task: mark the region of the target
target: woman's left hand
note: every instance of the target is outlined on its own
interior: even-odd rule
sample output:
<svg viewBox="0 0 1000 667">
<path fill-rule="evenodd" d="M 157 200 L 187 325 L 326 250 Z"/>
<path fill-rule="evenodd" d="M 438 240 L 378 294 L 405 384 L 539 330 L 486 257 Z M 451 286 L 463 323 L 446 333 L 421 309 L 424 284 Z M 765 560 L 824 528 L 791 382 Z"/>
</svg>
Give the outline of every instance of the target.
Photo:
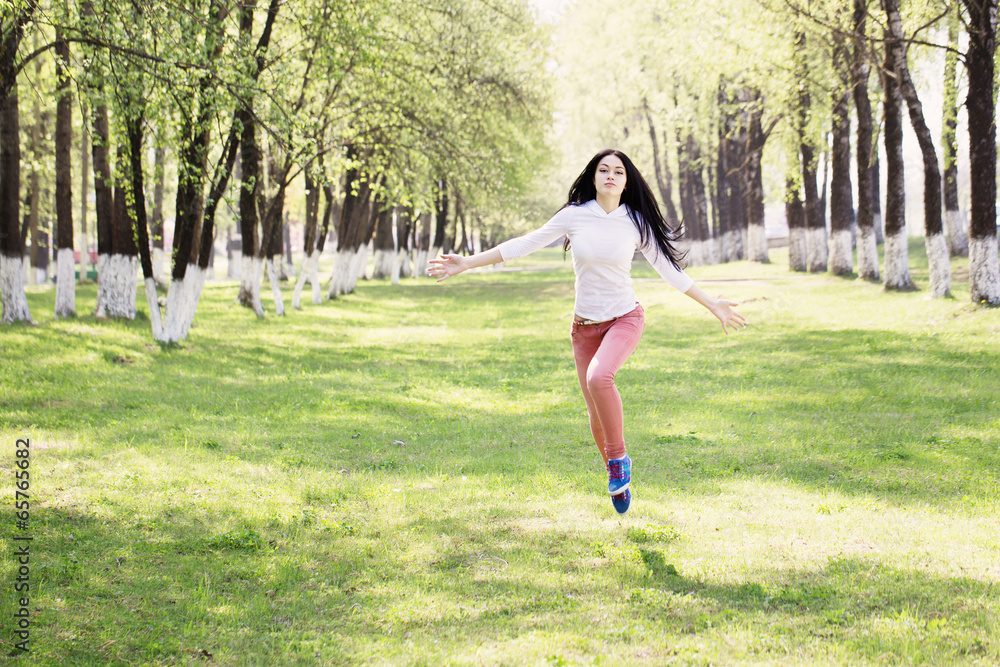
<svg viewBox="0 0 1000 667">
<path fill-rule="evenodd" d="M 739 305 L 738 302 L 731 301 L 720 297 L 715 299 L 715 303 L 708 308 L 721 322 L 724 331 L 728 336 L 730 326 L 734 331 L 738 328 L 742 329 L 746 327 L 746 318 L 741 314 L 735 311 L 734 307 Z"/>
</svg>

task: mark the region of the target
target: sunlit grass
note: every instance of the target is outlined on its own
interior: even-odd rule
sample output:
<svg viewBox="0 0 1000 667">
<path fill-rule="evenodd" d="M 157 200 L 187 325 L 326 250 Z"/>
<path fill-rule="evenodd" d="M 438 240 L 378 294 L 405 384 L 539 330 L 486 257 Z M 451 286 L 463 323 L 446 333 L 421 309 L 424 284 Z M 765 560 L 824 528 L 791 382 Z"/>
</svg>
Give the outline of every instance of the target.
<svg viewBox="0 0 1000 667">
<path fill-rule="evenodd" d="M 172 664 L 209 660 L 217 664 L 667 664 L 990 664 L 1000 660 L 999 616 L 1000 312 L 969 305 L 967 285 L 956 281 L 954 299 L 930 300 L 922 292 L 895 294 L 856 279 L 790 273 L 779 249 L 769 265 L 739 263 L 690 270 L 709 291 L 740 300 L 751 327 L 728 338 L 699 306 L 638 269 L 636 287 L 648 315 L 643 343 L 618 377 L 627 410 L 626 436 L 635 465 L 633 511 L 619 520 L 604 493 L 603 466 L 590 440 L 568 344 L 573 273 L 558 251 L 545 251 L 510 266 L 550 270 L 485 271 L 448 281 L 362 282 L 350 297 L 259 321 L 234 303 L 233 283 L 209 283 L 188 341 L 173 348 L 153 344 L 144 314 L 135 322 L 52 319 L 53 290 L 33 287 L 28 299 L 38 325 L 0 328 L 0 438 L 32 437 L 32 664 Z M 926 261 L 914 240 L 911 269 L 926 293 Z M 79 291 L 78 311 L 93 312 L 93 287 Z M 0 617 L 10 620 L 13 588 L 5 582 Z M 12 553 L 13 517 L 2 526 L 4 554 Z M 0 560 L 3 581 L 9 583 L 16 564 L 9 555 Z M 13 479 L 10 453 L 1 473 Z"/>
</svg>

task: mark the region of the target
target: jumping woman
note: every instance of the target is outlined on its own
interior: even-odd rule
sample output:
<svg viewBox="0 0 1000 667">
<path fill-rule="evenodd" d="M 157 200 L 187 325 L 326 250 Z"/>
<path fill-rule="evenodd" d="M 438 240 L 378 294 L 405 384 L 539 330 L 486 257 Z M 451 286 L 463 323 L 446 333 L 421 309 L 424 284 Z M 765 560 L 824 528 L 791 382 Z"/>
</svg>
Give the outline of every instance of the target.
<svg viewBox="0 0 1000 667">
<path fill-rule="evenodd" d="M 614 381 L 616 373 L 636 348 L 644 329 L 644 312 L 631 285 L 631 263 L 637 248 L 666 282 L 698 302 L 719 319 L 725 333 L 745 326 L 745 318 L 733 309 L 738 303 L 708 296 L 680 267 L 681 254 L 674 245 L 675 236 L 664 220 L 651 190 L 626 154 L 609 148 L 594 156 L 573 184 L 566 204 L 538 230 L 502 243 L 492 249 L 467 257 L 449 253 L 431 260 L 427 273 L 441 281 L 467 270 L 523 257 L 565 236 L 572 250 L 575 284 L 574 318 L 571 333 L 574 358 L 594 441 L 605 462 L 609 476 L 608 490 L 616 512 L 624 515 L 630 507 L 631 460 L 625 451 L 623 405 Z"/>
</svg>

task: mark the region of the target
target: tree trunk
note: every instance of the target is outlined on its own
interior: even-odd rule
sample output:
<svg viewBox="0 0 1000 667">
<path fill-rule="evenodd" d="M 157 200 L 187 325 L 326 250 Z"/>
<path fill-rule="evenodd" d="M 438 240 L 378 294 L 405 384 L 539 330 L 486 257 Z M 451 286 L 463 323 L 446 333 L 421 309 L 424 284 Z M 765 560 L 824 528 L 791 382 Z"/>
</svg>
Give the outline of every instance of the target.
<svg viewBox="0 0 1000 667">
<path fill-rule="evenodd" d="M 950 256 L 968 256 L 967 224 L 959 203 L 957 158 L 958 150 L 957 132 L 958 98 L 958 83 L 957 76 L 959 28 L 960 10 L 956 9 L 949 14 L 948 23 L 948 49 L 945 54 L 944 93 L 942 143 L 943 163 L 943 194 L 945 213 L 945 223 Z"/>
<path fill-rule="evenodd" d="M 746 165 L 747 251 L 747 260 L 769 264 L 769 250 L 765 230 L 765 213 L 763 179 L 762 156 L 767 136 L 762 127 L 763 107 L 759 94 L 754 93 L 754 102 L 749 114 L 749 125 L 747 135 Z"/>
<path fill-rule="evenodd" d="M 824 212 L 820 207 L 817 179 L 817 158 L 813 139 L 809 135 L 808 125 L 811 112 L 811 97 L 809 89 L 809 80 L 804 59 L 806 40 L 804 33 L 798 32 L 795 36 L 796 58 L 796 77 L 798 85 L 796 129 L 799 143 L 799 155 L 804 203 L 806 254 L 806 270 L 813 272 L 823 272 L 827 270 L 827 245 Z"/>
<path fill-rule="evenodd" d="M 719 121 L 718 132 L 718 142 L 714 167 L 713 208 L 715 212 L 719 232 L 720 246 L 720 257 L 723 262 L 729 261 L 730 251 L 732 220 L 729 202 L 731 197 L 727 161 L 729 136 L 732 126 L 732 114 L 725 111 Z M 719 103 L 720 109 L 725 109 L 725 101 L 720 88 Z"/>
<path fill-rule="evenodd" d="M 241 160 L 242 180 L 239 195 L 239 221 L 242 240 L 241 256 L 240 287 L 237 299 L 239 303 L 252 309 L 259 318 L 264 316 L 260 294 L 261 261 L 258 257 L 259 244 L 258 233 L 259 221 L 258 202 L 261 186 L 261 155 L 256 136 L 256 121 L 250 109 L 241 107 L 238 113 L 242 127 L 241 142 Z M 252 105 L 252 100 L 248 100 L 246 106 Z"/>
<path fill-rule="evenodd" d="M 805 272 L 808 266 L 807 259 L 808 252 L 806 234 L 805 214 L 798 183 L 789 177 L 786 181 L 785 207 L 786 219 L 789 230 L 789 266 L 792 271 Z"/>
<path fill-rule="evenodd" d="M 423 211 L 418 218 L 414 245 L 415 247 L 415 255 L 413 271 L 414 277 L 424 276 L 428 267 L 428 262 L 430 249 L 431 235 L 433 219 L 429 211 Z"/>
<path fill-rule="evenodd" d="M 282 260 L 283 240 L 283 232 L 286 227 L 284 216 L 284 207 L 287 185 L 287 175 L 292 165 L 288 155 L 284 155 L 283 163 L 279 167 L 273 152 L 268 151 L 268 171 L 272 187 L 276 188 L 274 194 L 263 208 L 265 212 L 262 221 L 262 231 L 261 246 L 257 255 L 264 263 L 272 290 L 272 296 L 275 306 L 275 314 L 282 317 L 285 313 L 284 304 L 279 282 L 283 279 L 280 264 Z"/>
<path fill-rule="evenodd" d="M 24 247 L 19 226 L 20 214 L 20 153 L 18 99 L 16 86 L 4 86 L 5 90 L 0 90 L 0 290 L 3 308 L 2 319 L 4 324 L 19 321 L 32 322 L 26 296 L 23 263 Z"/>
<path fill-rule="evenodd" d="M 880 176 L 880 160 L 877 149 L 872 151 L 872 164 L 869 174 L 869 178 L 872 190 L 872 207 L 873 227 L 875 231 L 876 239 L 876 243 L 880 244 L 884 243 L 884 233 L 885 225 L 882 213 L 881 183 Z"/>
<path fill-rule="evenodd" d="M 883 5 L 887 14 L 890 37 L 897 42 L 891 47 L 901 95 L 906 101 L 912 126 L 916 134 L 923 158 L 924 170 L 924 224 L 925 240 L 930 272 L 930 289 L 932 297 L 945 297 L 951 294 L 951 279 L 949 255 L 942 222 L 941 173 L 931 133 L 925 122 L 922 106 L 911 78 L 907 61 L 902 24 L 897 0 L 883 0 Z"/>
<path fill-rule="evenodd" d="M 341 219 L 338 237 L 338 252 L 335 260 L 328 297 L 333 298 L 353 292 L 357 282 L 362 265 L 367 260 L 367 243 L 371 235 L 371 201 L 372 193 L 371 184 L 356 165 L 347 169 L 344 191 L 344 201 L 341 211 Z M 362 156 L 352 146 L 347 153 L 355 165 Z"/>
<path fill-rule="evenodd" d="M 669 227 L 674 230 L 679 229 L 680 225 L 678 214 L 672 196 L 672 177 L 666 153 L 661 155 L 656 128 L 650 110 L 646 107 L 645 112 L 651 140 L 655 173 L 661 200 L 664 206 L 666 221 Z"/>
<path fill-rule="evenodd" d="M 874 197 L 871 166 L 873 134 L 871 105 L 868 90 L 869 72 L 866 41 L 867 0 L 854 0 L 854 47 L 852 72 L 853 94 L 858 121 L 857 130 L 856 162 L 858 189 L 857 223 L 858 227 L 858 276 L 865 280 L 876 281 L 880 279 L 877 249 L 877 236 L 874 226 Z"/>
<path fill-rule="evenodd" d="M 969 42 L 966 58 L 969 80 L 969 89 L 967 101 L 970 144 L 971 182 L 971 196 L 972 200 L 969 241 L 970 289 L 972 302 L 1000 306 L 1000 264 L 998 256 L 996 190 L 996 116 L 994 90 L 994 60 L 996 45 L 997 0 L 963 0 L 969 15 Z"/>
<path fill-rule="evenodd" d="M 112 254 L 106 267 L 107 285 L 106 315 L 113 318 L 134 319 L 136 311 L 137 269 L 136 265 L 137 251 L 133 234 L 135 225 L 131 212 L 126 202 L 130 193 L 129 170 L 127 166 L 126 147 L 120 144 L 117 150 L 117 176 L 113 190 L 112 213 Z"/>
<path fill-rule="evenodd" d="M 259 318 L 264 316 L 260 294 L 262 263 L 259 253 L 258 227 L 261 221 L 258 202 L 262 195 L 262 157 L 256 134 L 256 119 L 253 113 L 254 97 L 251 95 L 236 107 L 235 117 L 241 127 L 240 146 L 241 181 L 239 200 L 239 217 L 242 242 L 241 253 L 240 285 L 237 300 L 241 305 L 251 308 Z M 240 34 L 249 40 L 252 31 L 255 0 L 244 0 L 240 7 Z M 259 73 L 259 61 L 256 53 L 251 72 L 255 80 Z"/>
<path fill-rule="evenodd" d="M 835 31 L 830 35 L 834 41 L 833 56 L 837 88 L 834 93 L 832 132 L 832 173 L 830 191 L 831 234 L 830 245 L 829 270 L 836 275 L 843 276 L 853 274 L 853 244 L 854 212 L 851 177 L 850 122 L 851 62 L 845 36 Z"/>
<path fill-rule="evenodd" d="M 201 77 L 196 94 L 182 120 L 178 156 L 178 173 L 171 281 L 168 291 L 164 335 L 169 342 L 176 342 L 186 337 L 197 303 L 204 271 L 200 266 L 201 231 L 205 209 L 204 185 L 206 178 L 208 155 L 211 145 L 212 127 L 218 101 L 215 92 L 216 81 L 206 72 Z M 229 9 L 221 0 L 211 0 L 203 40 L 203 57 L 206 63 L 214 63 L 220 56 L 225 45 L 223 37 Z M 189 267 L 192 274 L 188 280 Z M 211 252 L 211 246 L 205 250 Z"/>
<path fill-rule="evenodd" d="M 304 174 L 305 186 L 305 222 L 302 266 L 293 292 L 292 305 L 293 309 L 301 309 L 301 294 L 307 279 L 312 279 L 318 262 L 319 253 L 316 249 L 316 244 L 318 228 L 320 190 L 311 170 L 307 169 Z"/>
<path fill-rule="evenodd" d="M 89 274 L 93 267 L 90 251 L 90 240 L 88 230 L 88 210 L 91 144 L 86 127 L 86 122 L 82 122 L 80 136 L 80 162 L 81 166 L 80 179 L 80 232 L 78 246 L 79 246 L 80 260 L 78 266 L 79 276 L 78 281 L 82 283 L 89 280 Z M 81 114 L 87 115 L 84 109 Z"/>
<path fill-rule="evenodd" d="M 68 72 L 69 58 L 69 45 L 63 38 L 61 30 L 57 30 L 57 38 L 55 47 L 56 61 L 57 95 L 55 145 L 55 197 L 58 244 L 55 314 L 57 318 L 75 316 L 75 279 L 74 234 L 72 210 L 72 176 L 71 172 L 72 136 L 72 102 Z"/>
<path fill-rule="evenodd" d="M 445 243 L 446 239 L 445 232 L 448 220 L 449 198 L 447 181 L 442 177 L 437 184 L 437 193 L 435 211 L 435 223 L 434 234 L 429 253 L 431 257 L 436 257 L 443 252 L 446 252 Z"/>
<path fill-rule="evenodd" d="M 112 276 L 110 272 L 113 249 L 113 214 L 112 181 L 109 154 L 109 125 L 107 105 L 102 100 L 95 103 L 92 109 L 92 156 L 95 192 L 95 205 L 98 259 L 97 266 L 97 298 L 95 311 L 96 317 L 106 317 Z"/>
<path fill-rule="evenodd" d="M 396 250 L 393 223 L 393 212 L 391 207 L 377 213 L 374 244 L 375 250 L 374 258 L 373 279 L 391 278 L 393 262 L 395 258 Z"/>
<path fill-rule="evenodd" d="M 412 277 L 412 270 L 410 263 L 410 253 L 409 246 L 413 225 L 413 211 L 411 207 L 397 208 L 396 225 L 396 258 L 393 264 L 392 277 L 392 284 L 398 284 L 400 277 Z"/>
<path fill-rule="evenodd" d="M 161 341 L 165 340 L 150 249 L 150 241 L 148 233 L 145 197 L 141 194 L 145 192 L 142 162 L 143 136 L 143 120 L 141 116 L 126 118 L 126 130 L 128 137 L 130 182 L 132 198 L 134 232 L 139 255 L 151 325 L 154 340 Z"/>
<path fill-rule="evenodd" d="M 679 160 L 681 177 L 683 226 L 689 241 L 688 260 L 689 265 L 694 266 L 714 263 L 714 254 L 710 246 L 711 242 L 708 229 L 707 214 L 707 202 L 702 170 L 700 149 L 693 135 L 688 131 Z"/>
<path fill-rule="evenodd" d="M 164 222 L 163 211 L 165 184 L 165 171 L 166 149 L 160 142 L 158 131 L 154 153 L 154 185 L 150 231 L 151 239 L 151 259 L 153 276 L 156 283 L 162 285 L 166 285 L 166 277 L 164 273 L 164 267 L 166 260 L 164 249 Z"/>
<path fill-rule="evenodd" d="M 31 128 L 29 150 L 31 168 L 27 196 L 29 204 L 27 217 L 31 243 L 29 254 L 29 284 L 41 284 L 47 280 L 47 261 L 48 248 L 47 241 L 39 225 L 41 199 L 40 168 L 48 161 L 42 150 L 43 135 L 47 128 L 48 114 L 41 111 L 39 96 L 33 94 L 33 123 Z M 42 73 L 42 61 L 39 57 L 35 62 L 35 81 L 40 80 Z M 37 49 L 39 45 L 37 30 L 34 34 L 34 44 Z"/>
<path fill-rule="evenodd" d="M 903 152 L 902 99 L 899 89 L 900 76 L 896 68 L 896 59 L 893 50 L 901 47 L 887 33 L 883 66 L 884 112 L 884 142 L 887 161 L 887 190 L 885 224 L 885 288 L 889 290 L 914 290 L 915 286 L 909 274 L 908 245 L 905 216 L 905 186 Z"/>
</svg>

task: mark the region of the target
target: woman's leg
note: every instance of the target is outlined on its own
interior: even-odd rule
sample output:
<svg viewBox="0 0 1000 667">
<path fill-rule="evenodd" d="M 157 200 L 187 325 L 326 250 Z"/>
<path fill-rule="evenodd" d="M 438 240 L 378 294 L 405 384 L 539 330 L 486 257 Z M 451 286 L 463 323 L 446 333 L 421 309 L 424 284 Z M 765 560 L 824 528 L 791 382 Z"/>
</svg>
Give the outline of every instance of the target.
<svg viewBox="0 0 1000 667">
<path fill-rule="evenodd" d="M 610 323 L 598 325 L 574 326 L 573 340 L 574 354 L 580 384 L 587 406 L 591 429 L 595 442 L 605 461 L 625 456 L 623 408 L 620 395 L 614 381 L 616 373 L 637 347 L 644 328 L 644 320 L 642 308 L 638 306 L 635 311 Z"/>
</svg>

